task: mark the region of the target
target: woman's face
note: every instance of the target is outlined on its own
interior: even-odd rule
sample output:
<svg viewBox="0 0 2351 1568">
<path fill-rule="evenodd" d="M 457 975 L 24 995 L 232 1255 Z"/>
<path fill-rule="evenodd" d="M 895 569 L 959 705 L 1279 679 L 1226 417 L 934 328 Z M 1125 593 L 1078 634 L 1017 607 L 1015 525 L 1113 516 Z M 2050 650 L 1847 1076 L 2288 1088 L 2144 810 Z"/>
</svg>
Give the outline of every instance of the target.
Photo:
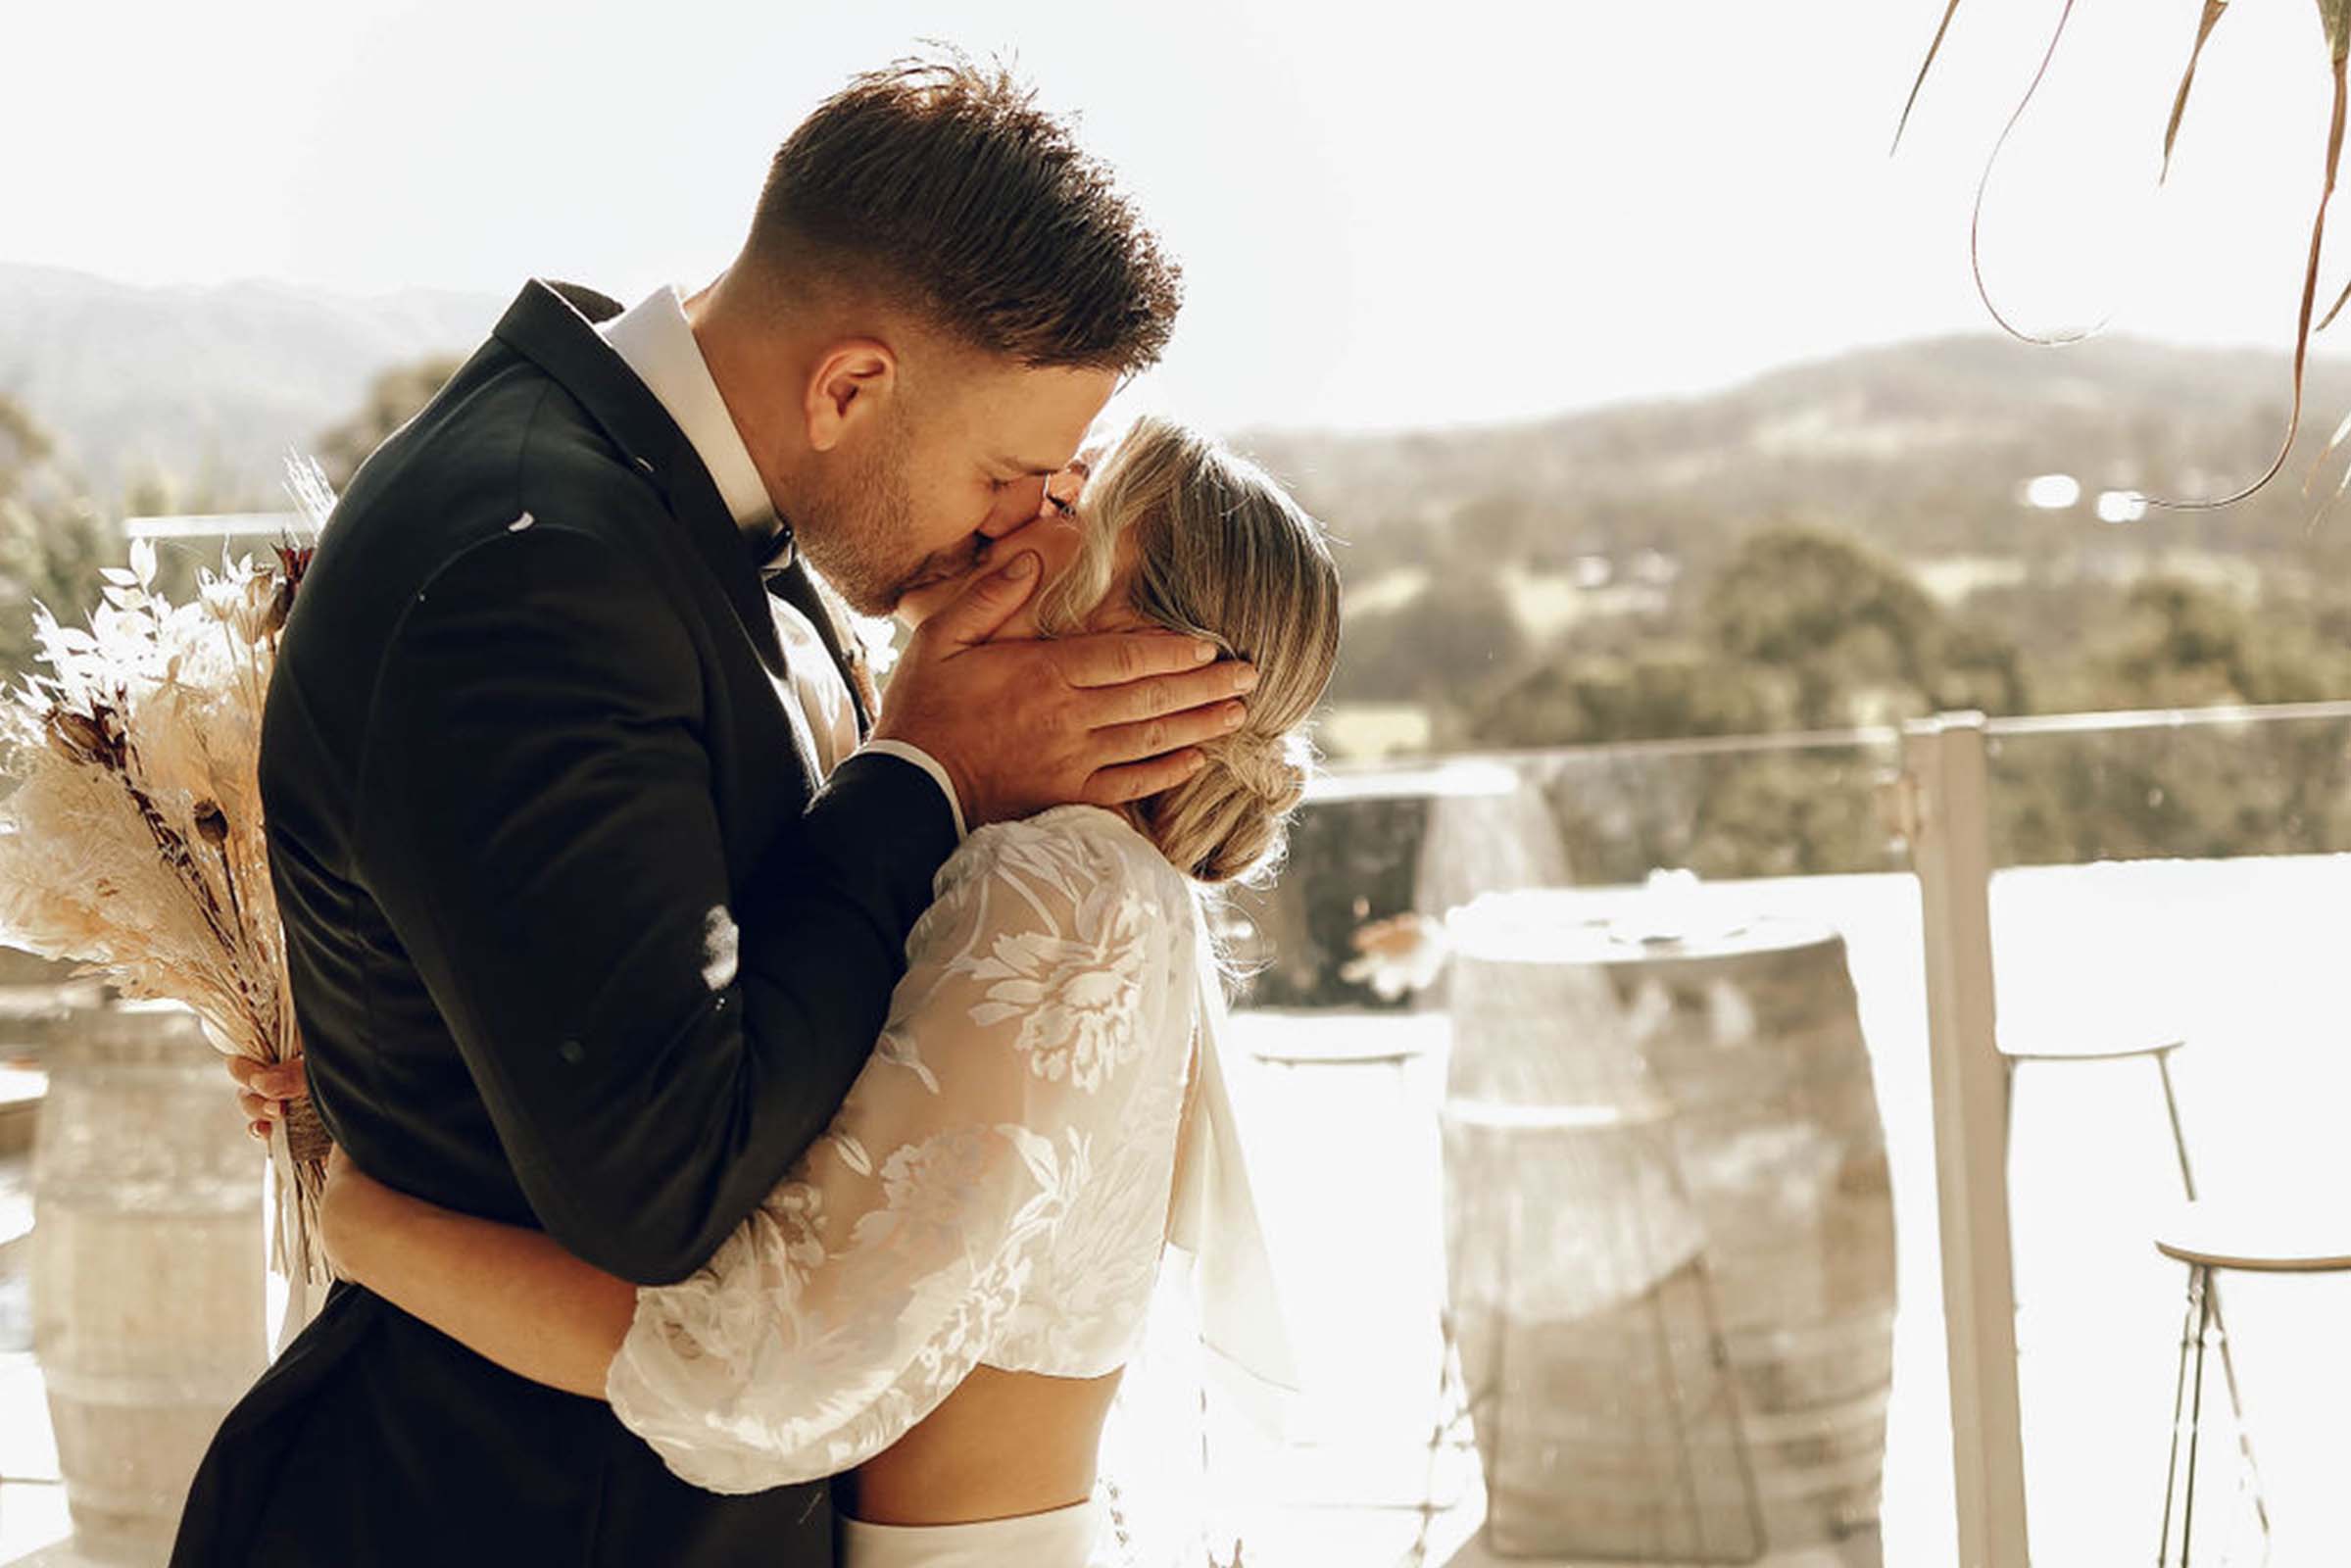
<svg viewBox="0 0 2351 1568">
<path fill-rule="evenodd" d="M 1087 461 L 1083 458 L 1050 479 L 1037 514 L 1018 528 L 995 539 L 963 574 L 920 587 L 903 596 L 896 616 L 911 630 L 955 599 L 980 574 L 1000 568 L 1027 550 L 1040 556 L 1042 569 L 1037 588 L 991 640 L 1029 639 L 1039 635 L 1035 612 L 1049 586 L 1078 559 L 1086 525 L 1063 510 L 1076 507 L 1086 478 Z M 1087 617 L 1087 630 L 1108 630 L 1141 620 L 1125 609 L 1126 555 L 1132 543 L 1122 537 L 1112 585 L 1102 606 Z"/>
</svg>

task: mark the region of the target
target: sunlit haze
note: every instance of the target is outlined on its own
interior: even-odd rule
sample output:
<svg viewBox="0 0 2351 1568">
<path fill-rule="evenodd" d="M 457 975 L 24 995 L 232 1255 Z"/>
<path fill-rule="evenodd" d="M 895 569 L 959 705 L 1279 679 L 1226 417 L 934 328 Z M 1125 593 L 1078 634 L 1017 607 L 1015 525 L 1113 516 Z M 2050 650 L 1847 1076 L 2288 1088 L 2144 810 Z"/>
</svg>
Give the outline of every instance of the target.
<svg viewBox="0 0 2351 1568">
<path fill-rule="evenodd" d="M 1941 0 L 1808 0 L 1777 5 L 1460 4 L 1394 11 L 1336 3 L 758 5 L 693 0 L 658 5 L 240 0 L 238 4 L 11 7 L 12 86 L 0 105 L 20 228 L 0 234 L 0 256 L 160 285 L 259 277 L 353 293 L 430 287 L 504 297 L 532 272 L 572 278 L 629 297 L 664 280 L 701 282 L 729 258 L 773 144 L 829 88 L 931 36 L 1015 56 L 1052 103 L 1082 111 L 1085 139 L 1119 167 L 1187 265 L 1190 298 L 1176 346 L 1147 395 L 1212 425 L 1412 426 L 1514 418 L 1622 398 L 1699 389 L 1861 343 L 1986 326 L 1967 271 L 1969 203 L 1984 155 L 2059 12 L 2055 0 L 1964 6 L 1899 158 L 1886 143 Z M 2087 6 L 1996 184 L 1985 231 L 1986 270 L 2029 325 L 2056 328 L 2112 316 L 2119 331 L 2286 347 L 2328 93 L 2317 18 L 2308 4 L 2233 7 L 2209 53 L 2170 189 L 2152 200 L 2162 125 L 2200 0 Z"/>
</svg>

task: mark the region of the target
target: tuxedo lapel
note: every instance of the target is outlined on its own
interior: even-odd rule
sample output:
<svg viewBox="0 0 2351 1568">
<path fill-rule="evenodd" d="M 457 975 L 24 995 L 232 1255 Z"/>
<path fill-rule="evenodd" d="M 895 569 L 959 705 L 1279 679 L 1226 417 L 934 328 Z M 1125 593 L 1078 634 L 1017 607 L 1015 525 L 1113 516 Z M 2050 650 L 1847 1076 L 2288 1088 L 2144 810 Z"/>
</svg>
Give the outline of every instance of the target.
<svg viewBox="0 0 2351 1568">
<path fill-rule="evenodd" d="M 597 332 L 595 324 L 620 314 L 618 303 L 580 286 L 532 279 L 499 322 L 493 335 L 536 364 L 569 392 L 618 448 L 627 462 L 662 494 L 692 546 L 720 585 L 764 665 L 778 678 L 789 678 L 788 665 L 752 554 L 704 463 L 659 399 Z M 825 620 L 817 619 L 819 632 L 834 649 Z"/>
</svg>

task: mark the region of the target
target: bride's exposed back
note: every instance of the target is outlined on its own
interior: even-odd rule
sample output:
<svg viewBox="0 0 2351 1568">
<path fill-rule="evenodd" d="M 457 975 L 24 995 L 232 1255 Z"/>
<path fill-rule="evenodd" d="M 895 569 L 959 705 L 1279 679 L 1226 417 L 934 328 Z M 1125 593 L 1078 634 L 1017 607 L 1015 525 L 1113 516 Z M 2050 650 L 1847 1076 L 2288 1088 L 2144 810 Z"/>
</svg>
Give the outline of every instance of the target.
<svg viewBox="0 0 2351 1568">
<path fill-rule="evenodd" d="M 994 545 L 996 562 L 1035 549 L 1049 579 L 1005 635 L 1037 637 L 1153 624 L 1203 637 L 1260 672 L 1246 711 L 1188 781 L 1119 811 L 1076 805 L 973 831 L 938 875 L 935 903 L 914 928 L 883 1038 L 824 1135 L 709 1262 L 677 1283 L 640 1290 L 577 1260 L 541 1235 L 437 1209 L 341 1169 L 329 1191 L 324 1233 L 339 1267 L 363 1285 L 526 1378 L 601 1398 L 688 1481 L 735 1493 L 835 1474 L 843 1560 L 850 1564 L 1084 1563 L 1100 1539 L 1095 1459 L 1118 1374 L 1137 1348 L 1174 1212 L 1222 1110 L 1201 890 L 1268 870 L 1307 779 L 1301 727 L 1330 678 L 1339 637 L 1339 581 L 1320 527 L 1260 470 L 1180 424 L 1145 417 L 1084 474 L 1062 475 L 1039 519 Z M 916 619 L 956 594 L 955 580 L 910 594 L 900 613 Z"/>
</svg>

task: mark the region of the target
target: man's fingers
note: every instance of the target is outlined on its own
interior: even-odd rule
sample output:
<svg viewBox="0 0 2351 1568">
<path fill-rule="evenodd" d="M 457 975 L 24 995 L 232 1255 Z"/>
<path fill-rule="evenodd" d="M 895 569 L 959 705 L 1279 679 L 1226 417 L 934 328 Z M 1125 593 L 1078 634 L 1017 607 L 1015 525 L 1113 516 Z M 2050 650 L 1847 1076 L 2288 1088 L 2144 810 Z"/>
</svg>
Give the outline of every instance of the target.
<svg viewBox="0 0 2351 1568">
<path fill-rule="evenodd" d="M 1144 760 L 1231 734 L 1247 720 L 1246 705 L 1236 701 L 1133 723 L 1095 730 L 1089 740 L 1098 768 Z"/>
<path fill-rule="evenodd" d="M 1023 551 L 1002 569 L 979 576 L 950 604 L 926 620 L 923 629 L 950 647 L 969 647 L 989 640 L 1032 595 L 1039 577 L 1040 557 L 1034 551 Z"/>
<path fill-rule="evenodd" d="M 1112 686 L 1199 668 L 1216 659 L 1218 651 L 1213 644 L 1177 633 L 1151 631 L 1104 633 L 1062 640 L 1053 646 L 1053 661 L 1068 684 L 1081 687 Z"/>
<path fill-rule="evenodd" d="M 1258 678 L 1252 666 L 1229 661 L 1176 674 L 1162 674 L 1118 685 L 1100 686 L 1086 691 L 1080 711 L 1090 729 L 1136 722 L 1215 705 L 1254 689 Z"/>
<path fill-rule="evenodd" d="M 1182 783 L 1204 765 L 1205 759 L 1198 751 L 1183 751 L 1129 764 L 1098 770 L 1090 779 L 1085 792 L 1086 803 L 1107 808 L 1142 800 Z"/>
<path fill-rule="evenodd" d="M 249 1120 L 272 1121 L 283 1115 L 282 1102 L 253 1093 L 240 1093 L 237 1098 L 240 1109 Z"/>
</svg>

